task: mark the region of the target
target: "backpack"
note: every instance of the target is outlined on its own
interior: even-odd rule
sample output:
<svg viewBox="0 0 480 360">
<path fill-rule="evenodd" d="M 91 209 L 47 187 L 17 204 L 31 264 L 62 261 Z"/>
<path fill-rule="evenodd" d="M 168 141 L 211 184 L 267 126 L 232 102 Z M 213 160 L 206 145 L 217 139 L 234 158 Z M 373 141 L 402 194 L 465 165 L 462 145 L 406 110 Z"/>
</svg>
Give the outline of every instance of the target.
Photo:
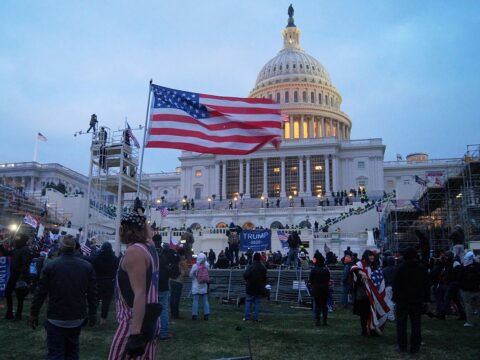
<svg viewBox="0 0 480 360">
<path fill-rule="evenodd" d="M 203 264 L 199 264 L 197 270 L 196 278 L 199 284 L 204 284 L 209 283 L 209 275 L 207 267 Z"/>
</svg>

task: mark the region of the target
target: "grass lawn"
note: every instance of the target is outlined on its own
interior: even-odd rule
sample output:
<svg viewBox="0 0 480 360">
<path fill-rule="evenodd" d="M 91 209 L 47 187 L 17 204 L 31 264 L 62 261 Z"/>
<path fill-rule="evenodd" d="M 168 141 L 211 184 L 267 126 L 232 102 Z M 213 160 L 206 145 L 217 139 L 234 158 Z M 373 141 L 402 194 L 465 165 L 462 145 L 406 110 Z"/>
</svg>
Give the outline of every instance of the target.
<svg viewBox="0 0 480 360">
<path fill-rule="evenodd" d="M 253 359 L 377 359 L 401 359 L 405 358 L 426 359 L 449 359 L 476 360 L 480 359 L 480 328 L 463 328 L 463 322 L 452 317 L 445 321 L 433 320 L 423 317 L 423 340 L 425 344 L 420 353 L 414 356 L 396 354 L 395 349 L 395 323 L 388 323 L 384 337 L 372 338 L 363 338 L 359 336 L 359 319 L 346 310 L 338 310 L 330 314 L 328 327 L 314 327 L 311 311 L 292 308 L 286 304 L 264 303 L 261 315 L 262 321 L 258 323 L 242 321 L 243 311 L 233 305 L 221 305 L 217 300 L 211 299 L 211 316 L 209 321 L 198 320 L 193 322 L 190 318 L 190 300 L 183 300 L 181 312 L 185 319 L 174 322 L 171 326 L 173 336 L 171 340 L 159 342 L 157 348 L 157 358 L 162 360 L 173 359 L 216 359 L 224 357 L 248 355 L 248 339 L 250 339 Z M 3 320 L 5 309 L 0 311 L 0 359 L 33 360 L 46 358 L 45 332 L 42 327 L 34 331 L 26 327 L 26 320 L 15 322 Z M 113 317 L 110 316 L 109 323 L 102 327 L 86 328 L 82 331 L 80 359 L 106 359 L 115 328 Z"/>
</svg>

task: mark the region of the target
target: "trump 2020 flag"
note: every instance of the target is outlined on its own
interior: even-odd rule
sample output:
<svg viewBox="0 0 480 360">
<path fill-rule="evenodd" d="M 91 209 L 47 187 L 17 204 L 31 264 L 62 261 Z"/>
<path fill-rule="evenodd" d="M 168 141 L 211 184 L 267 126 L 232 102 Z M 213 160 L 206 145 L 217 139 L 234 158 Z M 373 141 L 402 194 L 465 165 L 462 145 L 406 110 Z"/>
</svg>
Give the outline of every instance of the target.
<svg viewBox="0 0 480 360">
<path fill-rule="evenodd" d="M 257 151 L 266 144 L 271 142 L 274 146 L 278 147 L 282 133 L 282 117 L 279 104 L 269 99 L 257 98 L 242 98 L 217 96 L 190 92 L 168 88 L 152 84 L 151 89 L 153 96 L 151 105 L 150 118 L 145 146 L 151 148 L 172 148 L 203 153 L 217 154 L 244 155 Z"/>
</svg>

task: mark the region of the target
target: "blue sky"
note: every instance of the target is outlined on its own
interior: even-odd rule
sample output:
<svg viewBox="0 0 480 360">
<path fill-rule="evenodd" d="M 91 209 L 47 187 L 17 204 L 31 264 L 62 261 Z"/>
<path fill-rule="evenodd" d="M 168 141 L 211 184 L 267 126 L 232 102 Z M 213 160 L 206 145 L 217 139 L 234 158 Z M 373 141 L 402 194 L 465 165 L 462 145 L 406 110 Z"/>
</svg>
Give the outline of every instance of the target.
<svg viewBox="0 0 480 360">
<path fill-rule="evenodd" d="M 144 123 L 149 79 L 164 86 L 218 95 L 247 96 L 262 66 L 280 50 L 282 45 L 281 31 L 286 24 L 289 1 L 208 1 L 27 1 L 3 0 L 0 4 L 0 162 L 32 161 L 36 132 L 41 131 L 49 140 L 39 144 L 38 161 L 57 162 L 83 173 L 87 173 L 89 157 L 89 140 L 87 136 L 73 137 L 75 131 L 86 130 L 91 113 L 96 113 L 100 122 L 115 131 L 123 126 L 126 116 L 133 127 Z M 315 0 L 294 2 L 296 24 L 302 30 L 301 43 L 306 52 L 315 57 L 326 67 L 334 84 L 343 96 L 342 110 L 353 120 L 352 139 L 381 137 L 387 146 L 385 160 L 394 160 L 397 153 L 426 152 L 433 158 L 461 157 L 467 145 L 480 143 L 480 121 L 478 104 L 480 99 L 480 2 L 475 0 L 453 1 L 331 1 Z M 178 164 L 179 150 L 146 149 L 144 170 L 150 172 L 173 171 Z"/>
</svg>

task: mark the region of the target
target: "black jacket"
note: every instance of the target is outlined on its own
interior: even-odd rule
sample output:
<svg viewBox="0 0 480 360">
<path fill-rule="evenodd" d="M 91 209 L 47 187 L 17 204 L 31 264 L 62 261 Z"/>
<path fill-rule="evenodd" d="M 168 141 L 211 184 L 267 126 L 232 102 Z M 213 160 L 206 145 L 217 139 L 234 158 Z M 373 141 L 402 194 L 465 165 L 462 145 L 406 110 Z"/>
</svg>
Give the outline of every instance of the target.
<svg viewBox="0 0 480 360">
<path fill-rule="evenodd" d="M 97 290 L 95 272 L 91 264 L 71 254 L 62 254 L 60 257 L 46 264 L 43 269 L 42 274 L 34 295 L 31 308 L 31 314 L 37 316 L 46 297 L 49 296 L 47 315 L 47 319 L 64 320 L 74 320 L 86 318 L 86 305 L 88 304 L 88 313 L 90 316 L 95 314 L 96 310 L 96 300 Z"/>
<path fill-rule="evenodd" d="M 12 251 L 7 253 L 6 255 L 11 255 L 11 278 L 16 280 L 20 278 L 25 281 L 29 282 L 29 266 L 32 259 L 30 252 L 26 245 L 20 248 L 16 248 Z"/>
<path fill-rule="evenodd" d="M 267 270 L 263 264 L 258 261 L 254 261 L 246 270 L 244 273 L 244 278 L 246 281 L 246 294 L 253 296 L 265 296 L 265 288 L 267 281 Z"/>
<path fill-rule="evenodd" d="M 474 263 L 467 266 L 462 266 L 460 286 L 463 291 L 467 291 L 474 292 L 480 291 L 480 264 Z"/>
<path fill-rule="evenodd" d="M 326 266 L 314 266 L 310 273 L 309 277 L 309 281 L 311 288 L 311 295 L 314 297 L 327 296 L 329 290 L 330 272 Z"/>
<path fill-rule="evenodd" d="M 119 260 L 112 251 L 108 252 L 100 251 L 97 256 L 93 258 L 92 262 L 96 275 L 97 281 L 104 280 L 112 280 L 115 278 L 119 263 Z"/>
<path fill-rule="evenodd" d="M 406 261 L 399 265 L 397 267 L 393 280 L 392 288 L 393 292 L 393 301 L 396 303 L 422 303 L 430 301 L 430 288 L 427 270 L 421 263 L 416 260 L 412 260 L 410 261 Z"/>
</svg>

